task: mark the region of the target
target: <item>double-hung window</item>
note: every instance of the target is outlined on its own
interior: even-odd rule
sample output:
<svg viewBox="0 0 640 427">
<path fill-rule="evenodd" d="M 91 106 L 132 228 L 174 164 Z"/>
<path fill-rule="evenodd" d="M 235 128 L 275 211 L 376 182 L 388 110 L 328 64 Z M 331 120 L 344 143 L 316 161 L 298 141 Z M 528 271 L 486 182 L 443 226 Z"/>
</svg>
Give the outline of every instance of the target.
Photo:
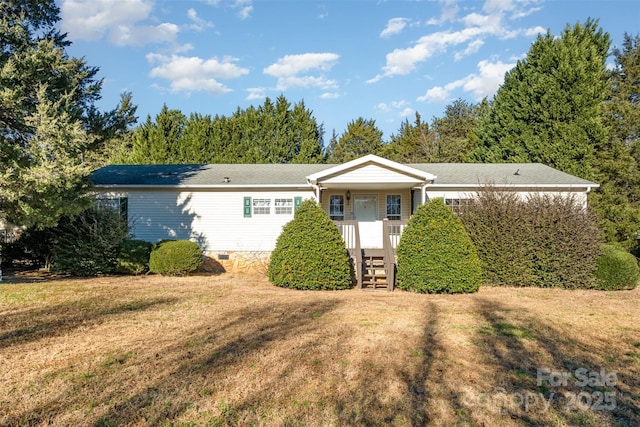
<svg viewBox="0 0 640 427">
<path fill-rule="evenodd" d="M 294 204 L 293 199 L 287 198 L 275 198 L 275 215 L 284 214 L 293 214 L 293 208 Z"/>
<path fill-rule="evenodd" d="M 253 214 L 256 215 L 270 215 L 271 199 L 255 198 L 254 198 L 253 201 Z"/>
<path fill-rule="evenodd" d="M 329 215 L 332 220 L 344 220 L 344 196 L 340 195 L 331 195 L 329 201 Z"/>
<path fill-rule="evenodd" d="M 386 200 L 386 217 L 390 220 L 401 220 L 401 195 L 387 195 Z"/>
<path fill-rule="evenodd" d="M 451 208 L 453 212 L 457 215 L 463 215 L 465 210 L 469 203 L 470 199 L 454 198 L 445 198 L 445 205 Z"/>
</svg>

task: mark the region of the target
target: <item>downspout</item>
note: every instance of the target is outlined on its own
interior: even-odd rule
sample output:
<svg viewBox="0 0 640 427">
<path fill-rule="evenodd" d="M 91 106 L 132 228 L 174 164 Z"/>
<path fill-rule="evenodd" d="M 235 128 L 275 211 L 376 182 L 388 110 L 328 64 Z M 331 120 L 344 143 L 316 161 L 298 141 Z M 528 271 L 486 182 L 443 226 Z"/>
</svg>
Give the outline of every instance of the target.
<svg viewBox="0 0 640 427">
<path fill-rule="evenodd" d="M 320 194 L 321 190 L 319 185 L 315 183 L 308 179 L 308 182 L 312 187 L 315 191 L 316 202 L 319 203 L 320 203 Z"/>
<path fill-rule="evenodd" d="M 434 183 L 437 176 L 433 176 L 430 183 L 425 181 L 421 186 L 421 204 L 425 204 L 427 200 L 426 199 L 426 190 L 428 185 Z"/>
</svg>

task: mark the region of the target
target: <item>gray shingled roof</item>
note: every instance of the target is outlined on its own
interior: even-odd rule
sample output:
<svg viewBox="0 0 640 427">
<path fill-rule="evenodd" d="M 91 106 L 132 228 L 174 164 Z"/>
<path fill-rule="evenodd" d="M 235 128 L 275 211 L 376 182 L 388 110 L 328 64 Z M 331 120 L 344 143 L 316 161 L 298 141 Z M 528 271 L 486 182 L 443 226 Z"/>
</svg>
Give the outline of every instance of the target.
<svg viewBox="0 0 640 427">
<path fill-rule="evenodd" d="M 209 165 L 111 165 L 96 170 L 92 175 L 92 181 L 99 186 L 186 186 L 190 187 L 205 186 L 306 186 L 308 175 L 336 166 L 329 164 L 211 164 Z M 453 186 L 458 185 L 465 186 L 481 184 L 533 186 L 596 186 L 595 183 L 564 173 L 544 165 L 532 163 L 506 164 L 435 163 L 431 164 L 408 164 L 408 166 L 437 175 L 434 185 Z M 225 177 L 229 177 L 229 182 L 225 182 Z"/>
</svg>

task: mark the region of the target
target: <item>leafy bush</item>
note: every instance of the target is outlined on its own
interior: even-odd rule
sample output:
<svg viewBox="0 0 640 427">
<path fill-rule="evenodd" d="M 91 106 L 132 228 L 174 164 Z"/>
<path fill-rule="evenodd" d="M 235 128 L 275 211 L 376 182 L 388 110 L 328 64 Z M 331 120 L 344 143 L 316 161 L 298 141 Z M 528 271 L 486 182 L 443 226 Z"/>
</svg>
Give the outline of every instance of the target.
<svg viewBox="0 0 640 427">
<path fill-rule="evenodd" d="M 444 203 L 442 199 L 433 199 L 418 208 L 407 224 L 397 248 L 397 284 L 399 288 L 422 293 L 460 293 L 477 291 L 482 281 L 481 264 L 474 245 L 460 220 Z"/>
<path fill-rule="evenodd" d="M 277 286 L 300 289 L 345 289 L 352 286 L 352 278 L 350 261 L 346 247 L 337 227 L 317 203 L 311 200 L 305 200 L 295 213 L 294 219 L 285 225 L 277 241 L 276 246 L 271 255 L 268 273 L 270 281 Z"/>
<path fill-rule="evenodd" d="M 132 239 L 123 241 L 120 246 L 117 258 L 117 263 L 116 272 L 124 274 L 131 274 L 136 275 L 146 273 L 149 269 L 149 263 L 150 255 L 153 245 L 149 242 L 141 240 Z"/>
<path fill-rule="evenodd" d="M 91 208 L 74 218 L 63 217 L 54 231 L 53 256 L 53 266 L 55 271 L 81 276 L 92 276 L 112 274 L 116 271 L 118 250 L 122 242 L 129 238 L 129 232 L 128 225 L 118 212 L 108 209 L 99 209 Z"/>
<path fill-rule="evenodd" d="M 533 195 L 524 200 L 512 192 L 501 192 L 487 186 L 468 206 L 461 218 L 478 251 L 484 274 L 484 282 L 497 285 L 579 288 L 590 288 L 594 286 L 594 276 L 596 261 L 599 255 L 600 234 L 595 217 L 572 197 L 543 195 Z"/>
<path fill-rule="evenodd" d="M 632 254 L 622 249 L 612 245 L 603 245 L 601 254 L 597 261 L 596 277 L 597 281 L 597 288 L 604 290 L 611 290 L 634 289 L 637 285 L 640 275 L 640 271 L 637 260 Z"/>
<path fill-rule="evenodd" d="M 184 275 L 198 270 L 203 265 L 203 257 L 202 250 L 197 243 L 186 240 L 167 240 L 156 243 L 153 247 L 150 255 L 149 264 L 149 270 L 154 273 L 165 275 Z"/>
</svg>

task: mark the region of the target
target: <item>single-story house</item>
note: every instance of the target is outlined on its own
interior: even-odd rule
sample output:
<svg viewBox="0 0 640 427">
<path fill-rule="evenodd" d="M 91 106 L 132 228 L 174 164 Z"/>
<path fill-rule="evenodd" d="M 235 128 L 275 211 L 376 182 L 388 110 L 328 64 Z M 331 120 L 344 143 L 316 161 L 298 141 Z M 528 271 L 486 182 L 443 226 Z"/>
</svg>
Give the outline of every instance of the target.
<svg viewBox="0 0 640 427">
<path fill-rule="evenodd" d="M 125 213 L 136 238 L 154 242 L 165 239 L 190 239 L 198 242 L 208 255 L 221 261 L 225 267 L 243 260 L 264 259 L 274 247 L 283 225 L 292 219 L 296 207 L 305 199 L 313 199 L 319 202 L 330 218 L 338 224 L 349 249 L 367 255 L 383 249 L 388 239 L 394 248 L 406 222 L 417 206 L 433 198 L 444 198 L 446 204 L 457 212 L 486 185 L 525 195 L 536 193 L 571 195 L 586 206 L 587 192 L 599 185 L 541 164 L 453 164 L 449 163 L 401 164 L 372 154 L 341 164 L 219 164 L 197 165 L 112 165 L 101 168 L 92 175 L 100 203 L 119 208 Z"/>
</svg>

